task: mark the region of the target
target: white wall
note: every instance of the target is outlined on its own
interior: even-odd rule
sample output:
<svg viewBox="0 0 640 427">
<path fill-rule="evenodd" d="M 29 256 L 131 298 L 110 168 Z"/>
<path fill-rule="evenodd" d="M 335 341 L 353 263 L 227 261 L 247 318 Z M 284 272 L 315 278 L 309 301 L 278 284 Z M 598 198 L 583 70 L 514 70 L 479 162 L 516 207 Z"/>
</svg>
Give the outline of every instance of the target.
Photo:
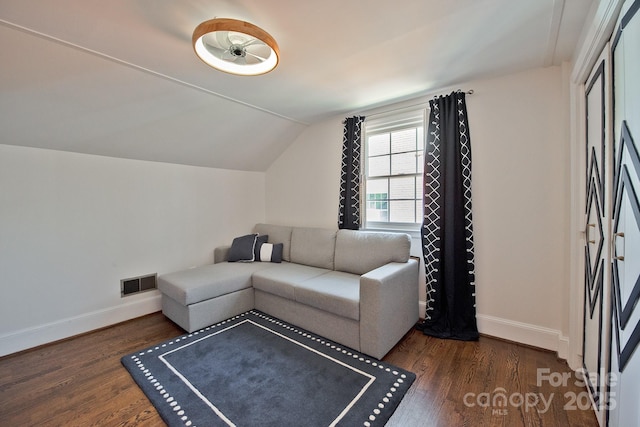
<svg viewBox="0 0 640 427">
<path fill-rule="evenodd" d="M 567 316 L 565 302 L 568 272 L 568 249 L 565 234 L 568 215 L 567 156 L 567 121 L 568 101 L 561 67 L 551 67 L 474 83 L 477 94 L 471 97 L 469 107 L 474 173 L 473 178 L 477 279 L 477 301 L 480 327 L 506 338 L 560 351 L 566 358 L 566 343 L 563 318 Z"/>
<path fill-rule="evenodd" d="M 473 209 L 476 252 L 477 305 L 479 327 L 481 332 L 566 353 L 566 299 L 568 250 L 565 229 L 568 217 L 567 152 L 567 121 L 568 101 L 561 67 L 551 67 L 459 85 L 462 89 L 474 89 L 475 93 L 467 98 L 473 161 Z M 343 115 L 309 127 L 269 169 L 266 176 L 266 218 L 271 222 L 336 228 Z M 427 101 L 429 96 L 387 107 L 391 109 Z M 420 243 L 416 238 L 412 252 L 420 253 Z M 420 297 L 424 305 L 425 292 L 423 288 Z M 385 110 L 380 108 L 364 114 Z"/>
<path fill-rule="evenodd" d="M 267 172 L 267 189 L 266 193 L 267 221 L 272 223 L 296 225 L 309 225 L 327 228 L 337 228 L 338 208 L 343 130 L 343 116 L 308 127 L 270 167 Z"/>
<path fill-rule="evenodd" d="M 39 149 L 0 145 L 0 355 L 6 354 L 159 310 L 159 295 L 157 291 L 120 298 L 120 279 L 151 273 L 162 273 L 212 262 L 213 247 L 230 242 L 233 237 L 251 230 L 252 224 L 265 221 L 265 173 L 243 172 L 112 158 Z"/>
</svg>

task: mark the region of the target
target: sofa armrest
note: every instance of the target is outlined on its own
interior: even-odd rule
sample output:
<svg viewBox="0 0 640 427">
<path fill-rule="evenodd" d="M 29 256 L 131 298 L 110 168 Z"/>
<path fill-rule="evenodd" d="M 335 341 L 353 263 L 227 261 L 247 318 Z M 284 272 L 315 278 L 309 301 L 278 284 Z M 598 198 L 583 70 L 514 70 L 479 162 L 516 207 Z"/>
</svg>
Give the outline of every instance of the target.
<svg viewBox="0 0 640 427">
<path fill-rule="evenodd" d="M 214 249 L 214 264 L 228 261 L 228 254 L 230 247 L 231 246 L 221 246 Z"/>
<path fill-rule="evenodd" d="M 380 359 L 390 351 L 393 347 L 419 320 L 419 271 L 418 262 L 414 259 L 410 259 L 405 263 L 392 262 L 364 274 L 360 279 L 360 350 L 364 353 Z"/>
</svg>

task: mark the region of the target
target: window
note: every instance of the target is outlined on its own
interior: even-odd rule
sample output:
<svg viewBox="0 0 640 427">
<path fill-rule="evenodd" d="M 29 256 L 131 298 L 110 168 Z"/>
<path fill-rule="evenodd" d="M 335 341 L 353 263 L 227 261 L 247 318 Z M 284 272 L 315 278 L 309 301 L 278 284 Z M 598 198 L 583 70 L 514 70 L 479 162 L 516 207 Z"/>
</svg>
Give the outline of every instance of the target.
<svg viewBox="0 0 640 427">
<path fill-rule="evenodd" d="M 406 231 L 418 230 L 422 222 L 422 197 L 425 108 L 366 119 L 364 126 L 365 189 L 364 201 L 365 229 L 394 229 Z"/>
</svg>

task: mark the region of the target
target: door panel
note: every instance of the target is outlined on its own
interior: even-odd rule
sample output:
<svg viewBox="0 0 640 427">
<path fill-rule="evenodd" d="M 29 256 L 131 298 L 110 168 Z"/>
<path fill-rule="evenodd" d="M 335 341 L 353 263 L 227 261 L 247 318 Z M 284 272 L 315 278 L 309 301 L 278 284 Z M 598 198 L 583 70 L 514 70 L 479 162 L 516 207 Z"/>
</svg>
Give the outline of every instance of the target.
<svg viewBox="0 0 640 427">
<path fill-rule="evenodd" d="M 638 149 L 638 141 L 640 137 L 640 83 L 637 77 L 640 72 L 640 21 L 637 11 L 640 6 L 640 1 L 628 1 L 623 9 L 622 18 L 612 46 L 613 83 L 614 103 L 613 109 L 614 127 L 614 183 L 612 228 L 613 240 L 611 253 L 612 291 L 610 324 L 612 337 L 610 344 L 609 426 L 618 426 L 640 425 L 640 351 L 640 273 L 640 157 Z"/>
<path fill-rule="evenodd" d="M 608 82 L 610 77 L 607 69 L 609 62 L 609 48 L 606 46 L 588 80 L 585 91 L 586 119 L 586 172 L 585 249 L 585 269 L 583 319 L 583 361 L 584 377 L 600 422 L 603 424 L 605 419 L 605 409 L 602 403 L 605 399 L 606 387 L 603 375 L 606 371 L 607 346 L 605 345 L 609 330 L 604 326 L 606 302 L 609 298 L 608 286 L 610 273 L 606 259 L 609 246 L 609 231 L 606 213 L 609 205 L 606 197 L 608 192 L 606 187 L 609 157 L 607 150 L 610 145 L 607 136 L 607 115 L 609 86 Z"/>
</svg>

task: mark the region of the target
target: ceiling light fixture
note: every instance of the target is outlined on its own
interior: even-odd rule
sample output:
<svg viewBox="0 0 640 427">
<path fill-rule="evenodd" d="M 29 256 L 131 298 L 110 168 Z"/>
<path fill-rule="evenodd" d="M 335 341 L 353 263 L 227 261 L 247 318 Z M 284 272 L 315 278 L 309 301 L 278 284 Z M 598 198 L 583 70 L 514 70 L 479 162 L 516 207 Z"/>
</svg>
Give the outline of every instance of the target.
<svg viewBox="0 0 640 427">
<path fill-rule="evenodd" d="M 193 47 L 198 57 L 212 67 L 228 73 L 240 75 L 257 75 L 266 73 L 274 69 L 279 61 L 279 48 L 274 38 L 264 30 L 248 22 L 233 19 L 217 18 L 203 22 L 196 27 L 193 33 L 192 40 Z"/>
</svg>

